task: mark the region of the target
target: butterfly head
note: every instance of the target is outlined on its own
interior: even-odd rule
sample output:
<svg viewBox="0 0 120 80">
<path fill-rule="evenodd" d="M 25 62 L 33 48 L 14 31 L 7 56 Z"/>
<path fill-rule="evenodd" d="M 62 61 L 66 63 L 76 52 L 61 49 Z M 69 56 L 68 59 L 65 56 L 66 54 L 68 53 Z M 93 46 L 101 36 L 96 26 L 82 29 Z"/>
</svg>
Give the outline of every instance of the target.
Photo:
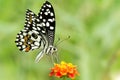
<svg viewBox="0 0 120 80">
<path fill-rule="evenodd" d="M 57 52 L 57 48 L 54 46 L 50 45 L 47 50 L 47 54 L 52 54 Z"/>
<path fill-rule="evenodd" d="M 57 52 L 57 48 L 54 46 L 53 45 L 51 52 L 53 53 Z"/>
<path fill-rule="evenodd" d="M 41 37 L 37 35 L 39 34 L 35 31 L 21 30 L 23 31 L 21 31 L 17 34 L 16 41 L 15 41 L 17 46 L 19 49 L 19 50 L 27 52 L 31 50 L 33 50 L 39 48 L 40 46 Z"/>
</svg>

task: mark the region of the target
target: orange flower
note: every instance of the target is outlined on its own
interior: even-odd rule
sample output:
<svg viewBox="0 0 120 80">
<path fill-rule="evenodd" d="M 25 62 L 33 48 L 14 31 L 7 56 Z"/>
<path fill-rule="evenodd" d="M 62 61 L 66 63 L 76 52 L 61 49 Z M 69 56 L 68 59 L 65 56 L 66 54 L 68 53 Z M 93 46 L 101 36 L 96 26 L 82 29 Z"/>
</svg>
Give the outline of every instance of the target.
<svg viewBox="0 0 120 80">
<path fill-rule="evenodd" d="M 59 64 L 54 64 L 54 66 L 55 67 L 51 68 L 51 72 L 50 72 L 49 76 L 55 76 L 59 78 L 61 78 L 65 76 L 67 76 L 69 78 L 74 79 L 76 75 L 79 75 L 78 70 L 77 72 L 76 66 L 71 63 L 67 63 L 63 61 Z"/>
</svg>

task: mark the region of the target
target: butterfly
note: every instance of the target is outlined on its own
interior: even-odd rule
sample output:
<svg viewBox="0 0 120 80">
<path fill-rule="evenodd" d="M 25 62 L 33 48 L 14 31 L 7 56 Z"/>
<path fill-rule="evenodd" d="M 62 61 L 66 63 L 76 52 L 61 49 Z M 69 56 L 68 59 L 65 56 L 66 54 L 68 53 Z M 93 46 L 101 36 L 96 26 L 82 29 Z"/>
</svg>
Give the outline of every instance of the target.
<svg viewBox="0 0 120 80">
<path fill-rule="evenodd" d="M 56 52 L 57 50 L 58 49 L 54 46 L 55 30 L 55 13 L 53 7 L 50 2 L 46 1 L 42 6 L 37 16 L 35 13 L 28 9 L 26 11 L 26 17 L 25 22 L 24 29 L 22 30 L 17 34 L 15 42 L 17 47 L 18 47 L 20 51 L 23 51 L 28 52 L 32 50 L 34 50 L 40 48 L 41 48 L 41 50 L 37 56 L 35 60 L 37 63 L 42 58 L 44 54 L 52 54 Z"/>
</svg>

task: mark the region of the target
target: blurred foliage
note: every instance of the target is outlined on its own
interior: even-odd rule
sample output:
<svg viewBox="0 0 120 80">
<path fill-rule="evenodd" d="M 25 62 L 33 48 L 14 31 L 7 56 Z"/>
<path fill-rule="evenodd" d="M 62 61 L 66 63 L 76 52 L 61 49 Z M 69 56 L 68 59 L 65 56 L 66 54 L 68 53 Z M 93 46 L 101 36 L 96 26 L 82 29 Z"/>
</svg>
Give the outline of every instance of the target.
<svg viewBox="0 0 120 80">
<path fill-rule="evenodd" d="M 75 80 L 120 80 L 120 45 L 120 0 L 49 0 L 52 4 L 54 7 L 56 15 L 56 42 L 59 37 L 62 40 L 70 36 L 70 39 L 66 40 L 60 44 L 58 46 L 58 51 L 60 59 L 77 65 L 80 73 L 80 76 Z M 25 13 L 26 9 L 30 9 L 31 10 L 37 14 L 38 13 L 40 8 L 45 0 L 0 0 L 0 79 L 3 80 L 51 80 L 53 79 L 48 76 L 49 72 L 49 68 L 51 67 L 51 64 L 47 58 L 47 56 L 42 59 L 38 64 L 34 63 L 34 60 L 39 50 L 32 51 L 28 53 L 22 52 L 19 51 L 14 42 L 15 40 L 16 34 L 22 29 L 23 29 L 25 17 Z"/>
</svg>

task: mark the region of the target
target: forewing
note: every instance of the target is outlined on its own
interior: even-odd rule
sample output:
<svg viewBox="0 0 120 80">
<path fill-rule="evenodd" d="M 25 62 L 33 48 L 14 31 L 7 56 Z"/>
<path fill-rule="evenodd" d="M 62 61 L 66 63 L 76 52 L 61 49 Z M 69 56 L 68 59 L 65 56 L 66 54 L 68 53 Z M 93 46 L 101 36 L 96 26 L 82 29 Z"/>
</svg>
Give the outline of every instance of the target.
<svg viewBox="0 0 120 80">
<path fill-rule="evenodd" d="M 37 23 L 38 23 L 42 26 L 44 34 L 45 34 L 48 41 L 49 45 L 53 45 L 54 41 L 55 27 L 55 15 L 54 10 L 50 2 L 46 1 L 41 8 L 39 13 L 38 14 L 38 18 L 40 21 L 41 22 L 37 21 Z"/>
</svg>

